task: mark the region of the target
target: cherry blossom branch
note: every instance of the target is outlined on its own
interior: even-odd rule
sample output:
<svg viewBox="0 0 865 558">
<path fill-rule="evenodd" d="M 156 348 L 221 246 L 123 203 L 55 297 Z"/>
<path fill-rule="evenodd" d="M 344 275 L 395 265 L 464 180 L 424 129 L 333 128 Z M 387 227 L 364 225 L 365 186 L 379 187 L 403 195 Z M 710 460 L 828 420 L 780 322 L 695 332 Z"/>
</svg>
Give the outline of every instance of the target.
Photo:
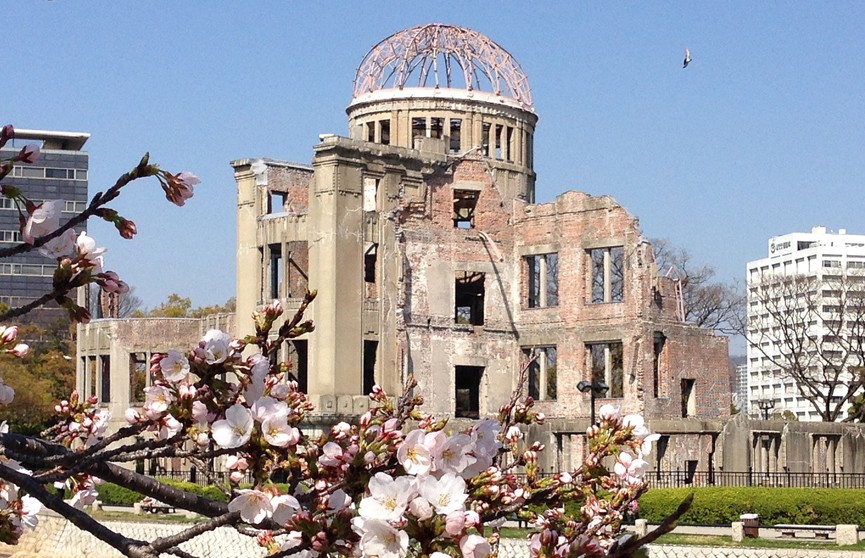
<svg viewBox="0 0 865 558">
<path fill-rule="evenodd" d="M 99 539 L 128 556 L 145 558 L 153 555 L 142 551 L 140 547 L 145 547 L 147 543 L 126 537 L 106 527 L 81 510 L 75 508 L 64 502 L 60 495 L 50 493 L 37 481 L 28 475 L 1 464 L 0 465 L 0 477 L 10 481 L 27 491 L 30 495 L 35 497 L 47 507 L 61 515 L 77 527 L 92 534 Z"/>
</svg>

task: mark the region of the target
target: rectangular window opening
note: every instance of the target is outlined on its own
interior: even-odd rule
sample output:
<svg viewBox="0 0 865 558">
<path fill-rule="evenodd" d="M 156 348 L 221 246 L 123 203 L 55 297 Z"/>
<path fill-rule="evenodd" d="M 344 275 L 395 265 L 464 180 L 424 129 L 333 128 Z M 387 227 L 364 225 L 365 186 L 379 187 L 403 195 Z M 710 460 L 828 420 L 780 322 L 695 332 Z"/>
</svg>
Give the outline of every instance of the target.
<svg viewBox="0 0 865 558">
<path fill-rule="evenodd" d="M 474 228 L 475 224 L 475 212 L 480 192 L 476 190 L 461 190 L 455 189 L 453 201 L 454 211 L 453 221 L 455 228 Z"/>
<path fill-rule="evenodd" d="M 558 253 L 534 255 L 525 257 L 527 272 L 527 294 L 526 307 L 531 308 L 558 306 Z"/>
<path fill-rule="evenodd" d="M 443 138 L 444 123 L 445 119 L 438 117 L 430 118 L 430 137 L 435 138 Z"/>
<path fill-rule="evenodd" d="M 381 144 L 386 145 L 390 145 L 391 142 L 390 137 L 390 133 L 391 123 L 389 119 L 380 121 L 381 131 Z"/>
<path fill-rule="evenodd" d="M 87 392 L 88 396 L 97 397 L 97 365 L 96 356 L 89 356 L 87 362 L 86 381 L 88 385 L 87 388 Z"/>
<path fill-rule="evenodd" d="M 363 181 L 363 210 L 368 212 L 377 210 L 377 196 L 379 184 L 379 179 L 372 177 L 365 177 Z"/>
<path fill-rule="evenodd" d="M 475 366 L 455 366 L 455 417 L 460 417 L 476 419 L 480 418 L 480 391 L 481 379 L 483 375 L 484 368 Z"/>
<path fill-rule="evenodd" d="M 378 287 L 376 279 L 377 277 L 376 269 L 377 265 L 377 244 L 371 244 L 364 254 L 364 271 L 365 293 L 365 298 L 370 299 L 374 299 L 378 298 Z"/>
<path fill-rule="evenodd" d="M 269 269 L 270 273 L 269 292 L 270 299 L 282 299 L 282 285 L 284 274 L 284 263 L 282 253 L 282 246 L 279 244 L 269 245 Z"/>
<path fill-rule="evenodd" d="M 458 153 L 461 149 L 461 132 L 462 120 L 452 118 L 450 120 L 449 153 Z"/>
<path fill-rule="evenodd" d="M 378 341 L 372 340 L 363 340 L 363 394 L 370 394 L 376 383 L 375 377 L 378 345 Z"/>
<path fill-rule="evenodd" d="M 666 343 L 666 338 L 662 332 L 655 332 L 653 346 L 653 395 L 656 399 L 661 393 L 661 384 L 665 370 L 664 371 L 665 364 L 664 359 L 665 355 L 664 351 Z"/>
<path fill-rule="evenodd" d="M 591 269 L 591 303 L 623 302 L 624 297 L 624 250 L 622 246 L 604 248 L 598 248 L 587 250 Z"/>
<path fill-rule="evenodd" d="M 304 393 L 308 393 L 308 341 L 295 339 L 287 341 L 288 349 L 288 360 L 290 367 L 290 378 L 298 382 L 298 390 Z"/>
<path fill-rule="evenodd" d="M 100 377 L 100 403 L 106 403 L 110 402 L 111 392 L 111 380 L 110 357 L 109 355 L 100 355 L 100 369 L 99 373 Z"/>
<path fill-rule="evenodd" d="M 601 397 L 614 398 L 622 398 L 624 394 L 623 342 L 609 342 L 607 343 L 593 343 L 587 345 L 588 361 L 590 366 L 591 382 L 596 383 L 605 383 L 608 387 L 608 391 Z"/>
<path fill-rule="evenodd" d="M 366 140 L 371 143 L 375 141 L 375 122 L 368 122 L 365 124 L 366 130 Z"/>
<path fill-rule="evenodd" d="M 299 298 L 304 297 L 308 289 L 309 276 L 308 278 L 309 260 L 308 245 L 307 241 L 291 241 L 286 244 L 288 252 L 288 264 L 286 269 L 287 275 L 286 281 L 287 289 L 286 298 Z"/>
<path fill-rule="evenodd" d="M 148 363 L 147 354 L 142 352 L 129 353 L 129 383 L 130 403 L 143 403 L 145 399 L 144 394 L 144 390 L 148 384 L 149 368 Z"/>
<path fill-rule="evenodd" d="M 413 117 L 412 120 L 412 129 L 413 147 L 417 150 L 419 147 L 419 142 L 421 139 L 426 137 L 426 117 Z"/>
<path fill-rule="evenodd" d="M 482 154 L 491 158 L 492 154 L 490 151 L 490 123 L 484 122 L 482 125 Z"/>
<path fill-rule="evenodd" d="M 555 347 L 547 347 L 525 348 L 523 352 L 527 360 L 536 357 L 529 365 L 528 371 L 528 395 L 537 400 L 557 400 L 557 352 Z"/>
<path fill-rule="evenodd" d="M 695 379 L 685 379 L 681 379 L 681 417 L 691 417 L 696 415 L 696 404 L 695 383 Z"/>
<path fill-rule="evenodd" d="M 484 299 L 485 295 L 484 284 L 485 274 L 481 272 L 457 272 L 455 280 L 455 323 L 459 324 L 484 325 Z"/>
<path fill-rule="evenodd" d="M 287 211 L 286 207 L 287 199 L 287 193 L 276 191 L 270 191 L 268 197 L 268 202 L 267 213 L 272 214 L 283 213 Z"/>
<path fill-rule="evenodd" d="M 494 158 L 498 160 L 503 160 L 503 151 L 502 138 L 504 126 L 502 125 L 495 125 L 495 136 L 494 140 L 495 148 Z"/>
</svg>

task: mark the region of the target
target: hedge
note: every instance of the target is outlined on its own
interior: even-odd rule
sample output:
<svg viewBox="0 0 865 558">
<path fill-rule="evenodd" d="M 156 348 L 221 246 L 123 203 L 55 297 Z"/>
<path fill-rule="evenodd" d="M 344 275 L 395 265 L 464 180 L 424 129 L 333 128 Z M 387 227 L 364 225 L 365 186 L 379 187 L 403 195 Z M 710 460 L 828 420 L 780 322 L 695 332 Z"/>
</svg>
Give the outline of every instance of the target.
<svg viewBox="0 0 865 558">
<path fill-rule="evenodd" d="M 640 498 L 638 515 L 651 523 L 657 523 L 673 512 L 682 500 L 692 491 L 695 495 L 691 508 L 678 522 L 684 524 L 726 525 L 739 520 L 740 514 L 755 513 L 759 515 L 761 525 L 771 525 L 784 523 L 803 524 L 858 524 L 861 528 L 865 523 L 865 489 L 768 488 L 764 487 L 700 487 L 694 488 L 651 489 Z"/>
<path fill-rule="evenodd" d="M 105 482 L 97 486 L 99 498 L 105 505 L 131 506 L 135 503 L 143 499 L 144 496 L 132 490 L 117 485 L 112 483 Z M 198 484 L 163 478 L 157 478 L 163 483 L 180 489 L 192 494 L 199 495 L 212 500 L 227 502 L 227 496 L 215 486 L 203 486 Z M 281 485 L 277 484 L 276 486 L 283 494 L 287 489 L 287 485 Z"/>
</svg>

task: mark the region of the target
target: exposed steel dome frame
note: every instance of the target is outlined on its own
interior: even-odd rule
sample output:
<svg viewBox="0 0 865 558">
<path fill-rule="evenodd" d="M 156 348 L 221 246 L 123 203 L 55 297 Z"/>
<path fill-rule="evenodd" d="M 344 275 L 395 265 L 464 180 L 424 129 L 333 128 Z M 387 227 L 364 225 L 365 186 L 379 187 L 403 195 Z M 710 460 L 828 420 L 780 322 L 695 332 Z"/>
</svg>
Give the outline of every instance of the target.
<svg viewBox="0 0 865 558">
<path fill-rule="evenodd" d="M 470 29 L 445 24 L 428 24 L 410 28 L 394 34 L 375 45 L 365 56 L 358 68 L 354 82 L 353 98 L 384 89 L 400 89 L 412 87 L 462 89 L 472 91 L 483 91 L 512 99 L 521 104 L 532 106 L 531 92 L 527 78 L 519 64 L 510 53 L 486 36 Z"/>
</svg>

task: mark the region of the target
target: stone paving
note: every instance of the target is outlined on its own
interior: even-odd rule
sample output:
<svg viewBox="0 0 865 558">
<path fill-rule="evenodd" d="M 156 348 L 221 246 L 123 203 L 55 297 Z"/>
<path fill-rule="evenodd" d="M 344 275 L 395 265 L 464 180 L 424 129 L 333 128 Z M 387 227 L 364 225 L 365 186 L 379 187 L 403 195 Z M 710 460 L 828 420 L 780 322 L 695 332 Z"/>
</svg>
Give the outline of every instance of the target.
<svg viewBox="0 0 865 558">
<path fill-rule="evenodd" d="M 19 546 L 0 545 L 0 556 L 11 556 L 15 558 L 107 558 L 121 557 L 121 554 L 89 534 L 78 529 L 60 517 L 41 514 L 39 526 L 35 532 L 25 534 Z M 830 547 L 815 550 L 795 549 L 715 548 L 696 546 L 652 545 L 648 548 L 649 558 L 865 558 L 865 551 L 836 550 Z M 251 538 L 241 535 L 231 528 L 221 528 L 183 544 L 182 549 L 199 558 L 231 558 L 264 557 L 265 551 Z M 157 537 L 174 534 L 186 528 L 189 524 L 108 521 L 107 526 L 127 536 L 141 540 L 151 540 Z M 499 557 L 504 558 L 529 558 L 526 540 L 504 539 L 501 545 Z"/>
</svg>

